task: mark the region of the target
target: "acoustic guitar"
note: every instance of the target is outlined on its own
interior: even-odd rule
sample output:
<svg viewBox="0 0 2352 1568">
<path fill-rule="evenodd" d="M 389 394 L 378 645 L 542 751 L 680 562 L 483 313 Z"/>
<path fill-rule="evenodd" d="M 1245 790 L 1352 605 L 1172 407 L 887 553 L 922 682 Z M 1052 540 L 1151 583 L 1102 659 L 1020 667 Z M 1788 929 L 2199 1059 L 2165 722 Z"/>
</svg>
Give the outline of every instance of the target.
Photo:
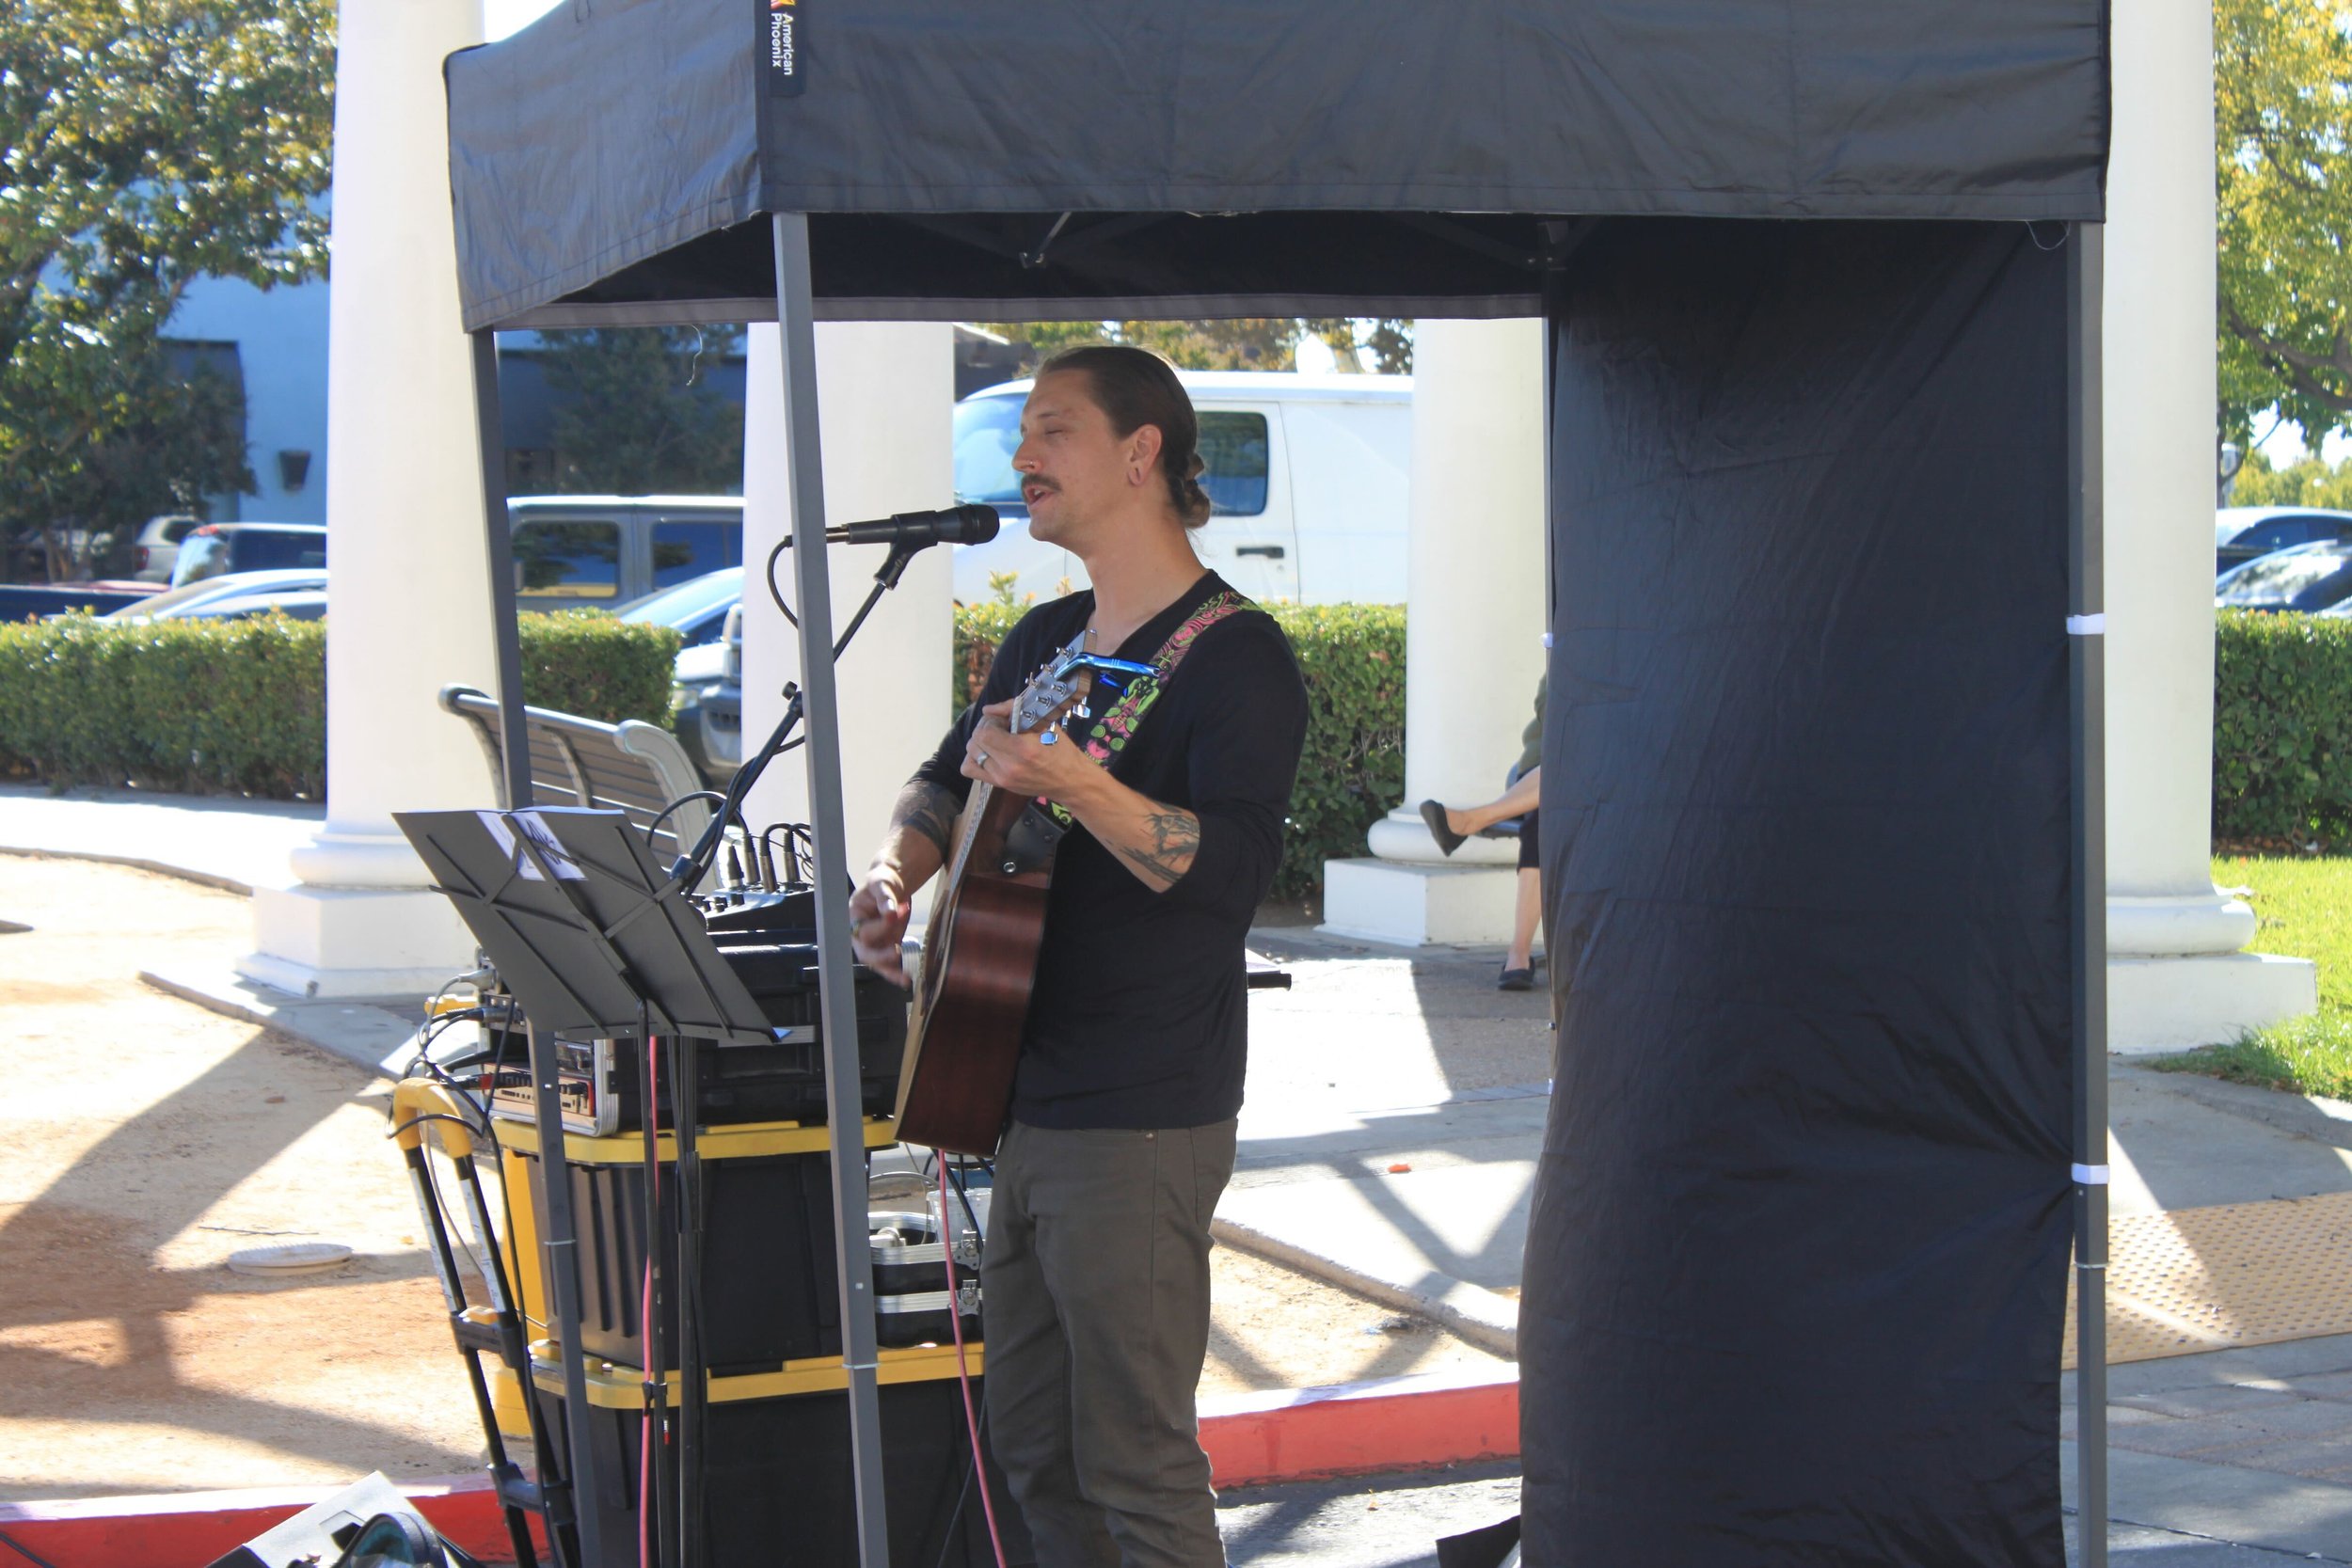
<svg viewBox="0 0 2352 1568">
<path fill-rule="evenodd" d="M 915 983 L 915 1000 L 899 1080 L 896 1131 L 906 1141 L 954 1153 L 993 1155 L 1010 1105 L 1015 1069 L 1039 957 L 1055 852 L 1064 830 L 1028 799 L 1006 794 L 986 781 L 974 781 L 927 930 Z M 1008 726 L 1015 735 L 1047 729 L 1074 708 L 1081 719 L 1097 673 L 1130 677 L 1154 673 L 1151 666 L 1088 654 L 1083 634 L 1052 658 L 1017 698 Z"/>
</svg>

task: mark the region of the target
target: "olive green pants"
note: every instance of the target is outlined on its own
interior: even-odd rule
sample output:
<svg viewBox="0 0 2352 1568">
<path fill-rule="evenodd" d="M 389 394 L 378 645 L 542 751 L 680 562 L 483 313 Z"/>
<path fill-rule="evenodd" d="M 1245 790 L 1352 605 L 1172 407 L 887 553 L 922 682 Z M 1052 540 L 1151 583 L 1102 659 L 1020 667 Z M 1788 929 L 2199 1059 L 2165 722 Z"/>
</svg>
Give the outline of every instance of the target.
<svg viewBox="0 0 2352 1568">
<path fill-rule="evenodd" d="M 1035 1542 L 1041 1568 L 1222 1568 L 1208 1461 L 1198 1441 L 1194 1397 L 1208 1344 L 1210 1217 L 1234 1166 L 1235 1122 L 1160 1131 L 1041 1129 L 1012 1123 L 999 1147 L 982 1268 L 987 1402 L 992 1444 Z"/>
</svg>

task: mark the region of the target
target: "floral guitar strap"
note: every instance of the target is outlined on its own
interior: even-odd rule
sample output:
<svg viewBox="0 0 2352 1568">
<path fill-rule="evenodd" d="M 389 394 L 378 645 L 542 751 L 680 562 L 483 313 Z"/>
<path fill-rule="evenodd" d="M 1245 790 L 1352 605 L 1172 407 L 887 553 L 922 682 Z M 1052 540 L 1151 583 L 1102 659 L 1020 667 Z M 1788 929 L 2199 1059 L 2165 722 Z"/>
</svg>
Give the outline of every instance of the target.
<svg viewBox="0 0 2352 1568">
<path fill-rule="evenodd" d="M 1229 588 L 1211 595 L 1170 634 L 1150 662 L 1155 673 L 1133 677 L 1115 702 L 1101 713 L 1080 741 L 1087 754 L 1107 768 L 1127 744 L 1158 697 L 1161 686 L 1176 669 L 1203 632 L 1232 615 L 1256 608 L 1250 600 Z M 1075 820 L 1058 802 L 1039 802 L 1064 828 Z"/>
</svg>

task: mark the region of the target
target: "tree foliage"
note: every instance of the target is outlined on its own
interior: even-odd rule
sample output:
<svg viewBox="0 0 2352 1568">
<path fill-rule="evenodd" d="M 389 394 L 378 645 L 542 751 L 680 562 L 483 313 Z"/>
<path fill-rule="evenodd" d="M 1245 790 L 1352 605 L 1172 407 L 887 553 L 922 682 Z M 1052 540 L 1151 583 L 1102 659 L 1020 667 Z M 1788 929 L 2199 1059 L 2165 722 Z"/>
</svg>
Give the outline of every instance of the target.
<svg viewBox="0 0 2352 1568">
<path fill-rule="evenodd" d="M 2315 445 L 2328 432 L 2352 427 L 2352 11 L 2334 0 L 2216 0 L 2214 10 L 2219 253 L 2219 380 L 2223 432 L 2243 441 L 2273 404 Z"/>
<path fill-rule="evenodd" d="M 87 569 L 91 546 L 153 512 L 186 504 L 206 491 L 246 487 L 241 415 L 221 392 L 177 376 L 158 340 L 186 286 L 200 275 L 242 278 L 262 287 L 310 277 L 325 268 L 325 218 L 317 204 L 329 176 L 333 42 L 332 0 L 0 0 L 0 528 L 43 530 L 56 568 Z"/>
<path fill-rule="evenodd" d="M 1360 339 L 1355 320 L 1334 319 L 1138 320 L 1109 322 L 983 324 L 991 331 L 1028 345 L 1041 359 L 1066 347 L 1091 342 L 1125 343 L 1155 350 L 1183 370 L 1295 371 L 1297 345 L 1310 335 L 1330 346 L 1341 372 L 1375 371 L 1384 373 L 1409 373 L 1411 367 L 1411 322 L 1382 318 Z"/>
<path fill-rule="evenodd" d="M 737 325 L 555 331 L 542 334 L 542 366 L 550 390 L 562 403 L 555 422 L 555 489 L 567 494 L 734 494 L 742 483 L 742 408 L 710 386 L 707 368 L 742 348 L 743 333 Z"/>
<path fill-rule="evenodd" d="M 2312 452 L 2283 468 L 2274 468 L 2260 449 L 2249 453 L 2231 491 L 2231 504 L 2242 506 L 2300 506 L 2352 511 L 2352 462 L 2331 465 Z"/>
</svg>

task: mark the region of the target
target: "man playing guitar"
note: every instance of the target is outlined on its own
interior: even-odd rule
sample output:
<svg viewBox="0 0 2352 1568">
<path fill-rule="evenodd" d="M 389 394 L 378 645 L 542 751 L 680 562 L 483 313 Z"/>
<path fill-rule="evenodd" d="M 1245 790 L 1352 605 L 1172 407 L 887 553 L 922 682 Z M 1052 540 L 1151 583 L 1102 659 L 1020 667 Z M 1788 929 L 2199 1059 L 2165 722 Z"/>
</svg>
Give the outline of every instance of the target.
<svg viewBox="0 0 2352 1568">
<path fill-rule="evenodd" d="M 972 780 L 1052 804 L 1068 831 L 1057 850 L 1009 1120 L 1001 1136 L 983 1264 L 991 1439 L 1046 1568 L 1222 1564 L 1208 1462 L 1197 1440 L 1194 1402 L 1209 1327 L 1209 1219 L 1232 1169 L 1246 1055 L 1245 935 L 1275 873 L 1307 720 L 1306 695 L 1285 637 L 1196 558 L 1187 531 L 1208 521 L 1194 410 L 1168 363 L 1137 348 L 1089 346 L 1056 355 L 1035 378 L 1014 458 L 1034 534 L 1079 556 L 1093 588 L 1035 608 L 1004 640 L 984 689 L 896 802 L 890 832 L 850 904 L 858 958 L 898 978 L 910 895 L 939 871 Z M 1099 689 L 1063 726 L 1012 732 L 1007 719 L 1031 672 L 1085 632 L 1088 650 L 1156 667 L 1119 694 Z"/>
</svg>

